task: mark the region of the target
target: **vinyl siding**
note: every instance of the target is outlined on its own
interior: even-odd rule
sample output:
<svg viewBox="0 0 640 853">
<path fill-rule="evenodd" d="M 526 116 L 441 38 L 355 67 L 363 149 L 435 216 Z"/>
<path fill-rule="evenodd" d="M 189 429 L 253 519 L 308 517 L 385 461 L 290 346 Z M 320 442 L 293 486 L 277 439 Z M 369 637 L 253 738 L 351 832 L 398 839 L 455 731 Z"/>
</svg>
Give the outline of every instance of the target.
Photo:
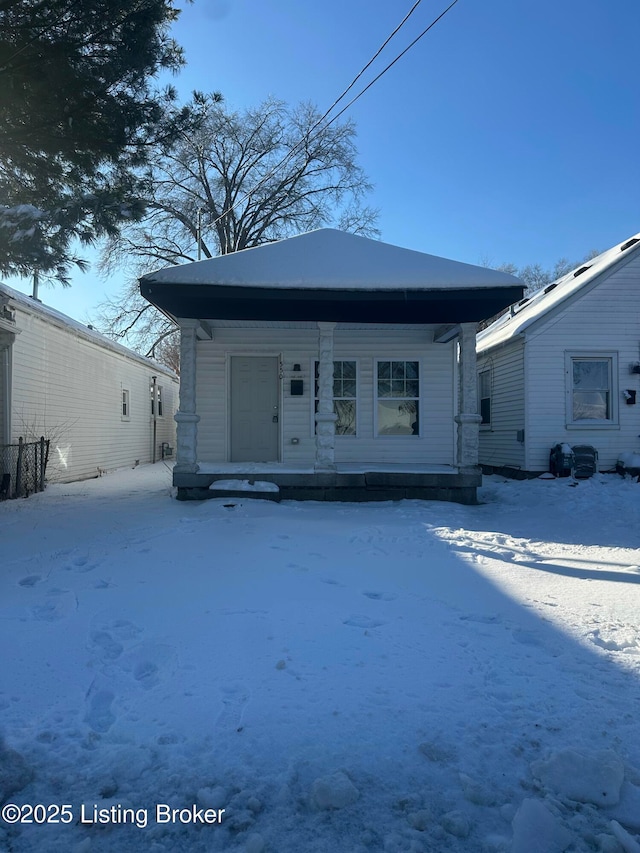
<svg viewBox="0 0 640 853">
<path fill-rule="evenodd" d="M 51 481 L 65 482 L 96 476 L 99 468 L 105 470 L 152 461 L 153 427 L 150 404 L 151 375 L 156 375 L 163 388 L 164 417 L 157 419 L 157 459 L 163 440 L 175 445 L 175 425 L 173 417 L 178 405 L 177 378 L 165 374 L 159 366 L 103 345 L 78 333 L 74 325 L 67 328 L 45 316 L 28 312 L 17 306 L 16 325 L 20 331 L 13 344 L 11 441 L 15 443 L 21 435 L 28 441 L 43 435 L 51 440 L 47 477 Z M 130 416 L 126 421 L 121 416 L 122 389 L 129 390 Z"/>
<path fill-rule="evenodd" d="M 640 361 L 640 255 L 636 255 L 626 264 L 579 291 L 561 306 L 544 315 L 524 333 L 524 350 L 518 339 L 478 355 L 478 371 L 486 364 L 492 364 L 495 403 L 491 431 L 480 430 L 480 462 L 493 465 L 521 465 L 528 471 L 548 471 L 550 449 L 558 442 L 593 445 L 599 452 L 599 470 L 612 469 L 619 453 L 625 451 L 640 451 L 640 377 L 630 373 L 629 366 Z M 617 371 L 613 381 L 612 398 L 616 423 L 612 426 L 567 426 L 567 353 L 586 355 L 600 353 L 613 355 L 617 360 Z M 621 392 L 628 388 L 637 390 L 638 405 L 626 405 Z M 525 428 L 524 457 L 515 440 L 515 431 Z"/>
<path fill-rule="evenodd" d="M 357 436 L 336 436 L 336 463 L 396 463 L 453 464 L 453 344 L 432 344 L 432 330 L 359 329 L 355 330 L 337 329 L 334 334 L 334 359 L 356 360 L 358 367 Z M 251 328 L 215 328 L 213 341 L 199 341 L 197 346 L 196 397 L 200 421 L 198 425 L 198 459 L 202 462 L 220 462 L 228 460 L 228 360 L 233 355 L 277 355 L 281 357 L 282 375 L 280 394 L 281 460 L 288 464 L 313 465 L 315 459 L 314 412 L 314 362 L 318 356 L 318 330 L 308 328 L 260 328 L 255 326 Z M 378 358 L 419 361 L 421 372 L 421 437 L 393 436 L 379 437 L 374 434 L 374 364 Z M 290 379 L 303 379 L 304 395 L 291 396 Z M 301 371 L 293 371 L 293 364 L 300 364 Z"/>
<path fill-rule="evenodd" d="M 503 466 L 518 468 L 524 467 L 524 445 L 517 440 L 517 433 L 525 427 L 524 391 L 523 382 L 524 347 L 522 341 L 518 340 L 485 356 L 479 356 L 477 366 L 478 374 L 488 370 L 490 374 L 491 392 L 491 425 L 480 427 L 479 452 L 479 460 L 482 465 Z"/>
</svg>

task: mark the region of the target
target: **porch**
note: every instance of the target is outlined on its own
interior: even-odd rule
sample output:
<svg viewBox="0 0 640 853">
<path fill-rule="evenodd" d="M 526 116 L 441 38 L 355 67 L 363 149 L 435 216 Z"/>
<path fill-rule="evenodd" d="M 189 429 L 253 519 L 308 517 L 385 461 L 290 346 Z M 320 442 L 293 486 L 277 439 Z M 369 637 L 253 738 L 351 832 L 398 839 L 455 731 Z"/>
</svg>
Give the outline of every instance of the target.
<svg viewBox="0 0 640 853">
<path fill-rule="evenodd" d="M 279 463 L 200 463 L 198 473 L 174 472 L 174 484 L 178 490 L 177 498 L 181 500 L 198 500 L 223 497 L 234 498 L 257 497 L 272 500 L 324 500 L 354 502 L 411 499 L 452 501 L 464 504 L 476 504 L 476 488 L 481 485 L 481 471 L 462 471 L 449 465 L 351 464 L 337 464 L 334 471 L 316 471 L 313 466 L 301 466 Z M 234 489 L 234 481 L 238 481 L 238 487 Z"/>
</svg>

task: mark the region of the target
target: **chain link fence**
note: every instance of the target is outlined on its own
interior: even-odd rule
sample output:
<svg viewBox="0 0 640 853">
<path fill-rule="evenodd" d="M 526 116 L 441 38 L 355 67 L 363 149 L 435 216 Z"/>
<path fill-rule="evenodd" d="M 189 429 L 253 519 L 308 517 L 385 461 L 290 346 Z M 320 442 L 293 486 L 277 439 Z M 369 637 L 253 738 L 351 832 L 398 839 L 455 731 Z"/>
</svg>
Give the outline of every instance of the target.
<svg viewBox="0 0 640 853">
<path fill-rule="evenodd" d="M 41 437 L 39 441 L 26 442 L 20 437 L 18 444 L 0 445 L 0 500 L 11 498 L 26 497 L 45 488 L 45 479 L 49 453 L 49 441 Z"/>
</svg>

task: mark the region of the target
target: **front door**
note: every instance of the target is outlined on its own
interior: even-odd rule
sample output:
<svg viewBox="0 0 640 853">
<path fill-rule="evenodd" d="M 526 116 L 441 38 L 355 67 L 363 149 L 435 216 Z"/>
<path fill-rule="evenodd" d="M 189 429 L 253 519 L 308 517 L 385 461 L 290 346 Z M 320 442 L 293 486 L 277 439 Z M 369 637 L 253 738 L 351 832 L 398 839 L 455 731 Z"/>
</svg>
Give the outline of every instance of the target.
<svg viewBox="0 0 640 853">
<path fill-rule="evenodd" d="M 255 357 L 233 356 L 231 362 L 231 462 L 268 462 L 277 461 L 279 457 L 279 359 L 275 357 Z"/>
</svg>

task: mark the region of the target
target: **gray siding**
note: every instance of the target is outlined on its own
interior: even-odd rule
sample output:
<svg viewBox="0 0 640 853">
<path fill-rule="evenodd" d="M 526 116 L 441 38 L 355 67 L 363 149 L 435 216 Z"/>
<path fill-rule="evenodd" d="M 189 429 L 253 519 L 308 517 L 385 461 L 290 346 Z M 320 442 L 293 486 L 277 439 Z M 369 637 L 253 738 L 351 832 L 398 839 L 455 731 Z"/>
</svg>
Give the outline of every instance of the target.
<svg viewBox="0 0 640 853">
<path fill-rule="evenodd" d="M 357 464 L 392 463 L 454 464 L 453 403 L 453 344 L 434 344 L 432 330 L 385 329 L 336 330 L 334 337 L 334 358 L 356 360 L 358 365 L 358 413 L 357 436 L 336 436 L 336 462 Z M 228 358 L 234 354 L 255 355 L 280 355 L 282 362 L 281 404 L 281 459 L 285 464 L 314 465 L 315 443 L 313 418 L 314 362 L 318 353 L 318 331 L 310 328 L 265 328 L 215 328 L 213 341 L 200 341 L 197 346 L 197 409 L 200 419 L 198 426 L 198 458 L 200 462 L 222 462 L 228 460 Z M 377 358 L 419 360 L 421 367 L 421 436 L 374 436 L 374 365 Z M 300 377 L 304 382 L 304 396 L 290 396 L 290 381 Z M 293 372 L 293 364 L 300 364 L 301 372 Z"/>
<path fill-rule="evenodd" d="M 525 429 L 524 376 L 524 348 L 522 340 L 517 340 L 486 355 L 478 356 L 478 374 L 488 369 L 491 379 L 491 425 L 480 427 L 480 443 L 479 462 L 485 465 L 514 467 L 519 469 L 524 467 L 525 459 L 523 443 L 517 440 L 517 431 Z"/>
</svg>

